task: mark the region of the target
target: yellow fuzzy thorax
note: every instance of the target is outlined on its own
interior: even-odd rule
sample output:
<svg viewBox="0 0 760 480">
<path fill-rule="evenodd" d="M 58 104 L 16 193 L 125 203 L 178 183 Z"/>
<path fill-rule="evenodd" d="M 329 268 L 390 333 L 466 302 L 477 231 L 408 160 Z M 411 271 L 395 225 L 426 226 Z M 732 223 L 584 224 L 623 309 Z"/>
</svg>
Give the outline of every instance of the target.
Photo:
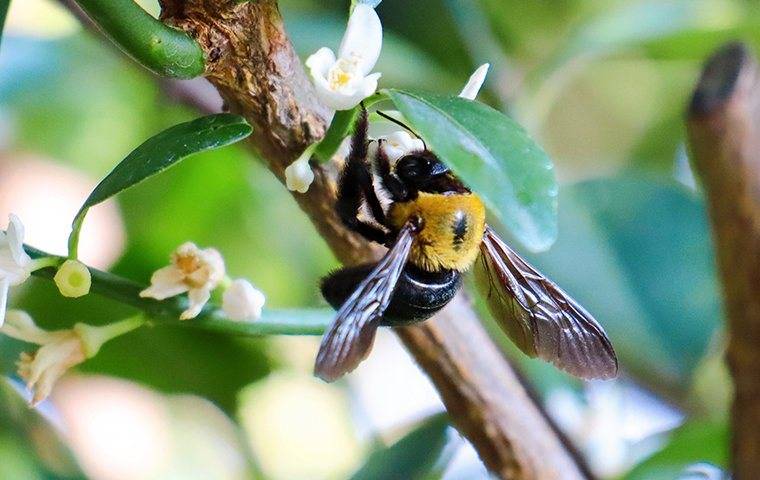
<svg viewBox="0 0 760 480">
<path fill-rule="evenodd" d="M 461 271 L 467 270 L 474 262 L 478 254 L 485 227 L 485 208 L 479 197 L 474 194 L 435 194 L 421 192 L 414 201 L 392 203 L 389 213 L 389 219 L 392 226 L 400 229 L 412 215 L 417 215 L 423 220 L 422 230 L 417 234 L 411 249 L 409 261 L 424 270 L 436 272 L 445 269 Z"/>
</svg>

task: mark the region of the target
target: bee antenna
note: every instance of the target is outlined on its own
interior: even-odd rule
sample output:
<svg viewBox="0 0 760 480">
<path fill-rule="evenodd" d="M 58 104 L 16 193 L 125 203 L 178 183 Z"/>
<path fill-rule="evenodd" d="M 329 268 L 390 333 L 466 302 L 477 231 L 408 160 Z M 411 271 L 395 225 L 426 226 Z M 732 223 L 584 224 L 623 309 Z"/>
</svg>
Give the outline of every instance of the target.
<svg viewBox="0 0 760 480">
<path fill-rule="evenodd" d="M 376 113 L 387 120 L 391 122 L 400 126 L 422 141 L 424 147 L 427 151 L 427 146 L 423 138 L 408 126 L 399 120 L 391 116 L 380 110 L 377 110 Z"/>
</svg>

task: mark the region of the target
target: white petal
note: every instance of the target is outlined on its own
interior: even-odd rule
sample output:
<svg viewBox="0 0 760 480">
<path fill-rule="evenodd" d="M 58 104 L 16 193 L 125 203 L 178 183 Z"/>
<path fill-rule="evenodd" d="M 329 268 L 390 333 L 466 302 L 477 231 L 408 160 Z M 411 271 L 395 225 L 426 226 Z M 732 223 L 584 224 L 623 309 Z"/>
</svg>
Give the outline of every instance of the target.
<svg viewBox="0 0 760 480">
<path fill-rule="evenodd" d="M 366 76 L 362 81 L 361 92 L 362 90 L 362 100 L 374 94 L 377 89 L 379 78 L 381 77 L 381 73 L 374 73 Z"/>
<path fill-rule="evenodd" d="M 180 320 L 185 320 L 195 318 L 201 311 L 210 298 L 210 290 L 203 288 L 196 289 L 193 289 L 188 292 L 189 306 L 180 316 Z"/>
<path fill-rule="evenodd" d="M 7 336 L 30 343 L 33 343 L 41 345 L 49 342 L 58 337 L 58 335 L 47 331 L 37 326 L 29 314 L 20 310 L 8 310 L 6 314 L 5 323 L 0 331 Z"/>
<path fill-rule="evenodd" d="M 341 91 L 336 91 L 330 88 L 326 81 L 322 82 L 315 79 L 315 85 L 317 97 L 321 103 L 335 110 L 349 110 L 356 106 L 366 97 L 360 89 L 352 89 L 346 88 Z"/>
<path fill-rule="evenodd" d="M 181 271 L 173 265 L 169 265 L 158 270 L 152 275 L 151 282 L 151 286 L 140 292 L 140 297 L 147 297 L 162 300 L 185 292 L 189 289 L 183 282 L 183 275 Z"/>
<path fill-rule="evenodd" d="M 234 280 L 223 295 L 223 302 L 222 307 L 225 313 L 230 319 L 237 320 L 256 320 L 261 316 L 261 312 L 265 302 L 265 297 L 263 293 L 255 288 L 251 283 L 243 279 Z"/>
<path fill-rule="evenodd" d="M 4 325 L 7 303 L 7 299 L 10 285 L 8 280 L 4 278 L 0 278 L 0 327 Z"/>
<path fill-rule="evenodd" d="M 320 78 L 326 81 L 327 75 L 330 69 L 336 62 L 336 57 L 332 50 L 326 47 L 323 47 L 313 54 L 306 60 L 305 64 L 309 68 L 312 78 L 316 79 Z"/>
<path fill-rule="evenodd" d="M 338 57 L 343 58 L 356 63 L 358 69 L 366 76 L 374 67 L 380 54 L 382 43 L 382 26 L 379 18 L 374 8 L 365 4 L 357 4 L 354 9 L 349 19 L 347 28 L 338 51 Z"/>
<path fill-rule="evenodd" d="M 383 150 L 390 161 L 393 162 L 406 155 L 411 152 L 424 150 L 424 141 L 412 136 L 409 132 L 397 130 L 386 137 L 382 143 Z"/>
<path fill-rule="evenodd" d="M 473 74 L 470 77 L 467 83 L 459 95 L 460 97 L 472 100 L 476 98 L 484 82 L 490 66 L 490 64 L 486 63 L 477 68 Z"/>
<path fill-rule="evenodd" d="M 9 217 L 9 223 L 7 229 L 7 242 L 15 263 L 20 266 L 25 266 L 32 260 L 24 250 L 23 243 L 25 230 L 21 220 L 16 215 L 12 214 Z"/>
<path fill-rule="evenodd" d="M 285 170 L 286 187 L 291 191 L 295 191 L 301 193 L 306 193 L 314 179 L 314 174 L 308 162 L 308 158 L 300 158 L 288 166 Z"/>
</svg>

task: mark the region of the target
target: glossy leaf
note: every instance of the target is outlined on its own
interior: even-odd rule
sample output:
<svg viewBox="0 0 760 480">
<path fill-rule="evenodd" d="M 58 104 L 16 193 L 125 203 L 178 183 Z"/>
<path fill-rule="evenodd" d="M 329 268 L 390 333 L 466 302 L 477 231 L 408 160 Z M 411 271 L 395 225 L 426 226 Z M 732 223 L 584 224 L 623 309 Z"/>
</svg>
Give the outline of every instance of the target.
<svg viewBox="0 0 760 480">
<path fill-rule="evenodd" d="M 557 232 L 556 220 L 557 186 L 551 161 L 546 154 L 515 121 L 490 107 L 481 103 L 460 98 L 408 92 L 388 89 L 387 94 L 411 125 L 424 139 L 429 147 L 475 192 L 482 198 L 494 216 L 519 240 L 528 248 L 538 251 L 547 249 L 555 240 Z"/>
<path fill-rule="evenodd" d="M 707 462 L 723 468 L 728 464 L 728 450 L 729 434 L 728 427 L 724 424 L 714 424 L 697 422 L 685 425 L 674 432 L 665 447 L 645 460 L 629 472 L 623 479 L 628 480 L 670 480 L 676 478 L 683 469 L 689 465 L 700 462 Z"/>
<path fill-rule="evenodd" d="M 133 151 L 110 172 L 95 188 L 80 209 L 74 220 L 69 241 L 69 255 L 75 258 L 80 228 L 88 209 L 158 173 L 163 171 L 192 154 L 225 146 L 236 142 L 248 136 L 252 131 L 250 125 L 241 116 L 225 113 L 207 116 L 171 127 L 149 139 Z"/>
<path fill-rule="evenodd" d="M 439 477 L 441 472 L 433 473 L 448 462 L 451 452 L 447 452 L 449 422 L 445 414 L 437 414 L 424 421 L 413 430 L 391 446 L 374 451 L 363 466 L 352 476 L 350 480 L 383 480 L 393 478 L 416 480 Z"/>
</svg>

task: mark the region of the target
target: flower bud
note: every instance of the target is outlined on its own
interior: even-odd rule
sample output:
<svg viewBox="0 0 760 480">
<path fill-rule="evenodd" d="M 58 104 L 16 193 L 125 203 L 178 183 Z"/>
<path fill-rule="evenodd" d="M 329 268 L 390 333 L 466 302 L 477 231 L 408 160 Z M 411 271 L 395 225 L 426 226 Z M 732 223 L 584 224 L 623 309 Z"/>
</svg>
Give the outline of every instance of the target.
<svg viewBox="0 0 760 480">
<path fill-rule="evenodd" d="M 91 285 L 91 275 L 88 268 L 83 264 L 76 260 L 66 260 L 59 268 L 54 278 L 55 283 L 63 297 L 77 298 L 85 295 L 89 293 Z"/>
<path fill-rule="evenodd" d="M 223 310 L 228 317 L 233 320 L 255 320 L 260 317 L 265 301 L 264 293 L 253 287 L 251 283 L 243 279 L 237 279 L 226 289 L 223 295 L 223 302 L 222 306 Z"/>
</svg>

